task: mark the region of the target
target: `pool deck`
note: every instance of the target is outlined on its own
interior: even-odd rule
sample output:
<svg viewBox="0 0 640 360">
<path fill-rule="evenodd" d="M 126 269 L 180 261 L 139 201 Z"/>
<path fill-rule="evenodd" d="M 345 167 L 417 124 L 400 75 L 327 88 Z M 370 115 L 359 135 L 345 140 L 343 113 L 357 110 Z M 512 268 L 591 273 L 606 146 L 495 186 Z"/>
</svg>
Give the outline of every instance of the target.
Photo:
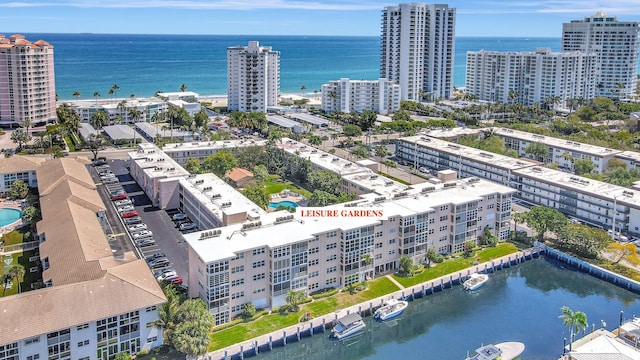
<svg viewBox="0 0 640 360">
<path fill-rule="evenodd" d="M 22 206 L 20 201 L 14 201 L 3 199 L 0 202 L 0 209 L 5 208 L 18 210 L 22 211 Z M 10 232 L 19 227 L 23 223 L 21 219 L 18 220 L 10 224 L 0 227 L 0 235 Z"/>
<path fill-rule="evenodd" d="M 300 196 L 296 197 L 292 196 L 276 197 L 275 196 L 279 194 L 272 194 L 271 197 L 270 202 L 276 203 L 280 202 L 289 201 L 298 204 L 298 206 L 304 206 L 301 204 L 305 199 L 306 198 Z M 269 207 L 268 211 L 275 211 L 275 209 L 270 207 Z"/>
</svg>

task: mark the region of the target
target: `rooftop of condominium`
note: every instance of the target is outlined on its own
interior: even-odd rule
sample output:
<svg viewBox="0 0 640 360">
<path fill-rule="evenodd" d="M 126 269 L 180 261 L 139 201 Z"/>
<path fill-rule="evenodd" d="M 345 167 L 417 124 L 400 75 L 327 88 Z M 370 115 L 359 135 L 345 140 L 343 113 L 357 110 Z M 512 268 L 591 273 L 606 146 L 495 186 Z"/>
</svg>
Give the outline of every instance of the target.
<svg viewBox="0 0 640 360">
<path fill-rule="evenodd" d="M 281 141 L 276 143 L 276 146 L 288 153 L 310 161 L 317 166 L 333 172 L 341 176 L 345 176 L 351 174 L 366 172 L 370 171 L 369 169 L 358 165 L 355 163 L 323 151 L 288 138 L 283 138 Z"/>
<path fill-rule="evenodd" d="M 532 143 L 536 142 L 545 144 L 549 146 L 562 149 L 566 149 L 568 151 L 578 152 L 595 156 L 612 156 L 623 151 L 584 143 L 577 142 L 565 139 L 542 135 L 517 130 L 495 127 L 491 128 L 497 135 L 514 138 L 523 141 L 527 141 Z"/>
<path fill-rule="evenodd" d="M 431 148 L 440 153 L 449 154 L 450 160 L 456 162 L 458 158 L 468 159 L 476 163 L 485 164 L 494 168 L 499 168 L 511 171 L 536 165 L 537 163 L 527 159 L 520 159 L 498 154 L 488 152 L 478 149 L 466 146 L 460 145 L 447 141 L 423 135 L 414 136 L 398 139 L 398 144 L 401 145 L 404 143 L 415 144 L 422 147 Z"/>
<path fill-rule="evenodd" d="M 150 178 L 163 178 L 189 175 L 189 172 L 183 168 L 174 160 L 168 155 L 163 152 L 154 145 L 149 143 L 140 143 L 137 151 L 128 153 L 131 160 L 135 162 L 145 173 Z"/>
<path fill-rule="evenodd" d="M 162 148 L 162 151 L 171 154 L 188 151 L 203 150 L 218 150 L 228 148 L 237 148 L 255 146 L 265 146 L 267 141 L 265 140 L 246 140 L 232 140 L 210 141 L 183 143 L 168 144 Z"/>
<path fill-rule="evenodd" d="M 544 183 L 581 193 L 587 193 L 592 197 L 604 199 L 613 203 L 614 199 L 621 204 L 628 204 L 636 207 L 640 206 L 640 191 L 591 179 L 560 171 L 537 166 L 525 168 L 514 171 L 515 174 L 524 175 L 528 178 L 534 179 L 539 182 Z"/>
</svg>

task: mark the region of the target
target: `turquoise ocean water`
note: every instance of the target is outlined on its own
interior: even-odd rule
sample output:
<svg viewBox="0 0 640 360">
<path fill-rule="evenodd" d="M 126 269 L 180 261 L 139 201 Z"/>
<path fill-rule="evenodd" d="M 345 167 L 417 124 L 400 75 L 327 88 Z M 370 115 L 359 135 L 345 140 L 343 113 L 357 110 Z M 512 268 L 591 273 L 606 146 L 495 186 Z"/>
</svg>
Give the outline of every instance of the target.
<svg viewBox="0 0 640 360">
<path fill-rule="evenodd" d="M 93 92 L 99 92 L 102 98 L 109 98 L 108 91 L 114 83 L 119 86 L 118 97 L 127 97 L 131 94 L 141 97 L 153 95 L 157 91 L 179 91 L 180 84 L 185 84 L 189 90 L 205 95 L 221 95 L 226 93 L 226 49 L 230 46 L 245 45 L 252 39 L 281 52 L 281 93 L 300 93 L 302 85 L 306 88 L 305 92 L 310 94 L 329 81 L 345 77 L 353 79 L 377 79 L 379 75 L 379 37 L 323 36 L 176 35 L 70 34 L 23 34 L 31 41 L 42 39 L 52 44 L 55 52 L 56 90 L 60 99 L 73 99 L 72 93 L 79 90 L 81 99 L 93 99 Z M 555 51 L 560 50 L 560 38 L 461 37 L 456 38 L 454 80 L 454 86 L 464 87 L 466 52 L 479 50 L 512 51 L 533 51 L 537 48 L 547 47 Z"/>
<path fill-rule="evenodd" d="M 81 99 L 93 99 L 93 92 L 99 92 L 102 98 L 109 98 L 108 92 L 113 84 L 119 85 L 118 97 L 127 97 L 131 94 L 141 97 L 153 95 L 157 90 L 168 91 L 179 91 L 180 84 L 185 84 L 189 90 L 205 95 L 220 95 L 226 93 L 226 48 L 230 46 L 246 45 L 248 41 L 254 40 L 281 52 L 281 93 L 300 93 L 303 85 L 308 93 L 319 90 L 324 83 L 344 77 L 355 79 L 377 79 L 379 75 L 379 37 L 322 36 L 174 35 L 50 34 L 23 34 L 31 41 L 42 39 L 54 45 L 55 55 L 56 89 L 60 99 L 73 99 L 72 93 L 79 90 Z M 466 52 L 480 50 L 513 51 L 534 50 L 539 47 L 549 47 L 556 51 L 560 48 L 560 38 L 517 38 L 457 37 L 456 42 L 454 80 L 455 86 L 464 86 L 465 60 Z"/>
</svg>

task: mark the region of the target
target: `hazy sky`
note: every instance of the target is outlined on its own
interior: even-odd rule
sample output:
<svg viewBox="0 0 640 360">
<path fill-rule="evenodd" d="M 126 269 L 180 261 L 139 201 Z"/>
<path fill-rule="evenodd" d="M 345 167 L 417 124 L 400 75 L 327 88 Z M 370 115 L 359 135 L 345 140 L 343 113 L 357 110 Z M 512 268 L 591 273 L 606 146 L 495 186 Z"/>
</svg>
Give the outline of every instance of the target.
<svg viewBox="0 0 640 360">
<path fill-rule="evenodd" d="M 239 34 L 262 35 L 380 35 L 380 15 L 382 8 L 399 3 L 379 0 L 142 0 L 20 0 L 12 1 L 0 0 L 0 31 L 6 35 L 14 33 L 119 33 L 142 34 Z M 640 21 L 640 0 L 509 0 L 458 0 L 449 2 L 449 6 L 457 8 L 456 36 L 499 36 L 560 37 L 563 22 L 592 15 L 599 10 L 604 10 L 621 20 Z"/>
</svg>

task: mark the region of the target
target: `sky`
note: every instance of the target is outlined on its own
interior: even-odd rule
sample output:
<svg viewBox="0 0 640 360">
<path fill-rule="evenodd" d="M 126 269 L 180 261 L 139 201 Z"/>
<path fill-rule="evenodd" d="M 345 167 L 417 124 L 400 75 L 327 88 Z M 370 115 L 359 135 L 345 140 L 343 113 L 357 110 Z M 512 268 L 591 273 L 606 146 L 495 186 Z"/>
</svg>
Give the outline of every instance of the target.
<svg viewBox="0 0 640 360">
<path fill-rule="evenodd" d="M 381 0 L 13 0 L 0 0 L 0 31 L 6 35 L 16 33 L 81 33 L 158 34 L 279 35 L 355 35 L 378 36 L 380 32 L 380 17 L 382 8 L 399 4 Z M 619 20 L 640 21 L 640 0 L 458 0 L 448 2 L 449 7 L 456 7 L 456 36 L 492 36 L 561 37 L 562 23 L 592 15 L 604 9 L 610 16 L 617 16 Z"/>
</svg>

